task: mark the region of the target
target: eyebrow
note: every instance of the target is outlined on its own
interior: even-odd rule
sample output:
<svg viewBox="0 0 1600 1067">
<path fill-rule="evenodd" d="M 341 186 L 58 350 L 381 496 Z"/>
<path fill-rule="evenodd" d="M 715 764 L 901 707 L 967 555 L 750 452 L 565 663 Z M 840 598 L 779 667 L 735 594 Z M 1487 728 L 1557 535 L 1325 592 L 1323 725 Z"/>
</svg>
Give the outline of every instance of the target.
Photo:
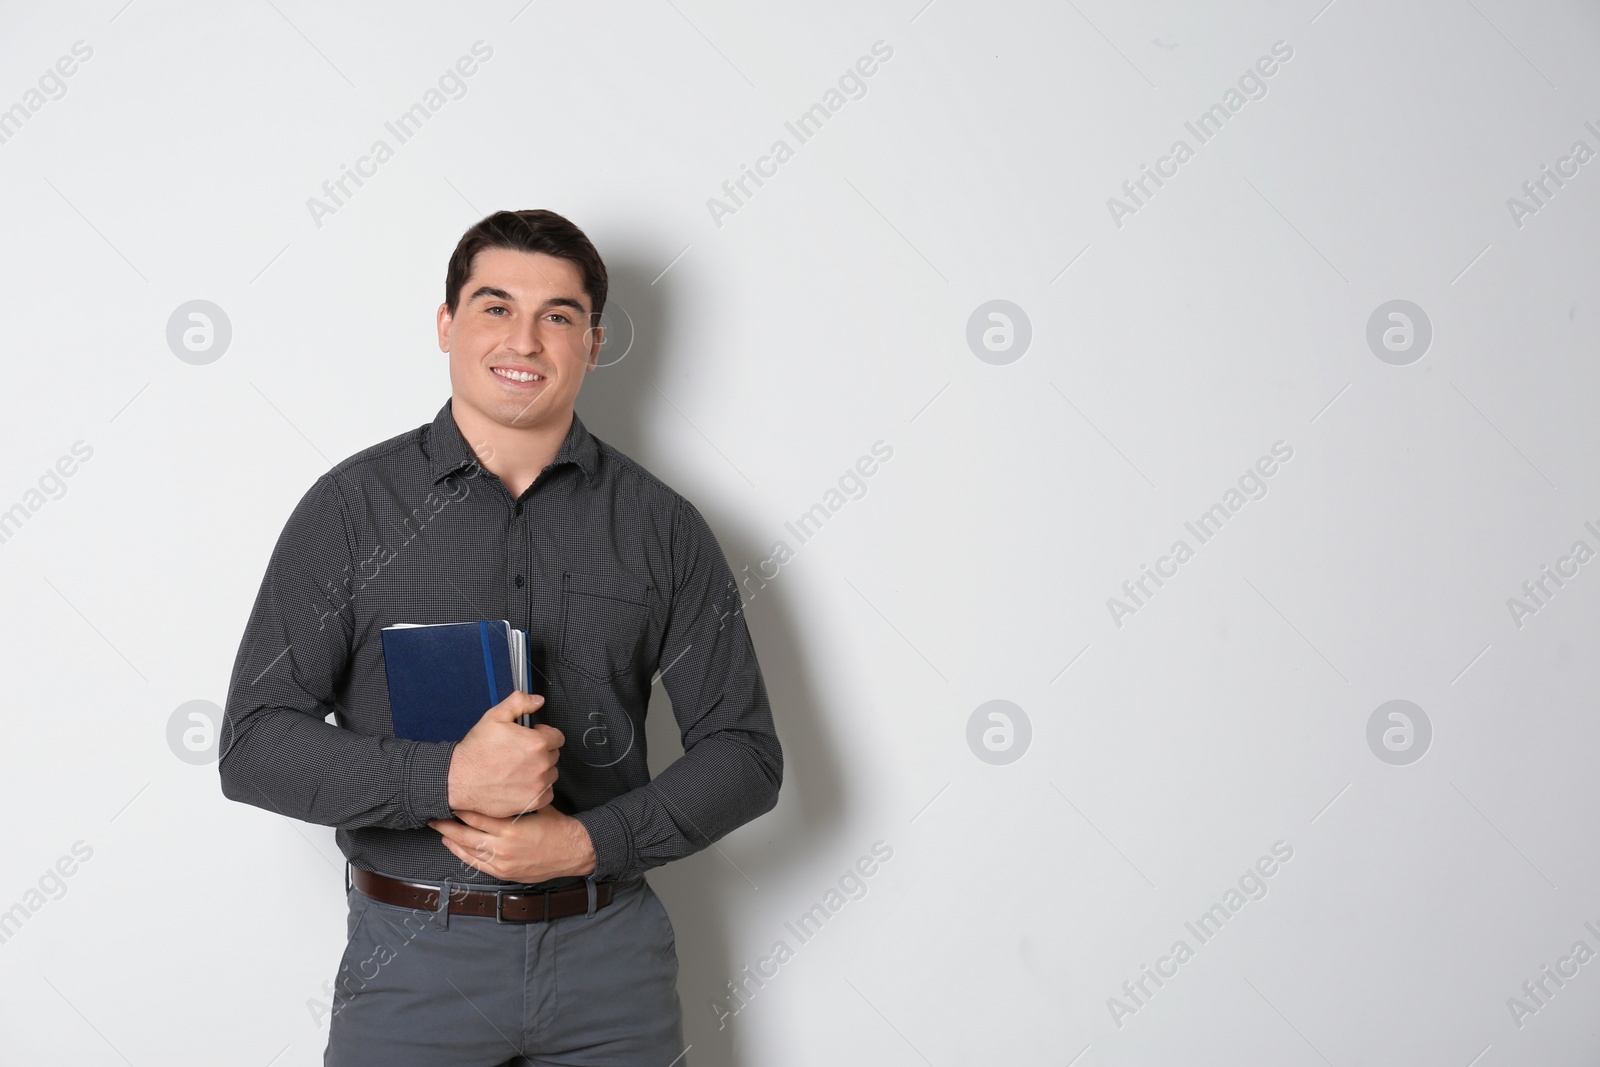
<svg viewBox="0 0 1600 1067">
<path fill-rule="evenodd" d="M 469 303 L 485 298 L 501 300 L 511 303 L 516 303 L 515 299 L 505 290 L 492 286 L 484 285 L 474 291 L 469 298 Z M 587 308 L 575 298 L 562 296 L 557 296 L 545 301 L 542 307 L 546 309 L 560 306 L 569 307 L 580 313 L 587 313 Z"/>
</svg>

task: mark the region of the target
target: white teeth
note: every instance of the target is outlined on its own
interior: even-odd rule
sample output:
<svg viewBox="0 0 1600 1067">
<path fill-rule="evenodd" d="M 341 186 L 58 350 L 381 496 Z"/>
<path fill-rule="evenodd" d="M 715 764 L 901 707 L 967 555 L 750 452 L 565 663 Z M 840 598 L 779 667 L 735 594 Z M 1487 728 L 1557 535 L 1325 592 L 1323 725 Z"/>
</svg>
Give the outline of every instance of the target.
<svg viewBox="0 0 1600 1067">
<path fill-rule="evenodd" d="M 513 371 L 500 368 L 494 368 L 494 373 L 510 380 L 525 382 L 536 380 L 543 380 L 542 377 L 531 372 L 519 371 Z"/>
</svg>

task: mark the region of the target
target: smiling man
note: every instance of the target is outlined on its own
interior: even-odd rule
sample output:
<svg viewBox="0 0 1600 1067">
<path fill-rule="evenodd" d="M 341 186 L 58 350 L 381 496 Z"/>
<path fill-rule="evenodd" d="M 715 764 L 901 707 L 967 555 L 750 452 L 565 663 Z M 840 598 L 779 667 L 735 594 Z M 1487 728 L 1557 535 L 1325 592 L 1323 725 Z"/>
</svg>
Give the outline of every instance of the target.
<svg viewBox="0 0 1600 1067">
<path fill-rule="evenodd" d="M 431 422 L 353 455 L 320 477 L 295 507 L 273 551 L 232 670 L 218 767 L 225 796 L 300 820 L 332 826 L 349 866 L 347 944 L 328 1000 L 311 1006 L 330 1026 L 327 1065 L 584 1065 L 685 1067 L 673 925 L 642 873 L 700 850 L 776 805 L 782 754 L 735 581 L 714 536 L 694 505 L 585 428 L 573 405 L 601 350 L 607 274 L 586 235 L 558 214 L 533 210 L 495 213 L 468 229 L 450 259 L 437 325 L 440 349 L 448 353 L 452 395 Z M 529 632 L 536 695 L 516 694 L 494 707 L 459 742 L 415 742 L 393 736 L 379 633 L 388 624 L 475 621 L 501 618 Z M 685 753 L 652 780 L 646 763 L 644 716 L 658 671 L 680 729 Z"/>
</svg>

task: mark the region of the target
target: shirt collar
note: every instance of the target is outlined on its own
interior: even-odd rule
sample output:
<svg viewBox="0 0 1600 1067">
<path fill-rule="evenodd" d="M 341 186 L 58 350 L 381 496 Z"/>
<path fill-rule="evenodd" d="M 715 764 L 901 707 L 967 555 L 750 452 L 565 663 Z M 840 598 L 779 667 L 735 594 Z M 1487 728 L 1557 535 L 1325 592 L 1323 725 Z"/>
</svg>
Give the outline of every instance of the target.
<svg viewBox="0 0 1600 1067">
<path fill-rule="evenodd" d="M 452 414 L 451 401 L 447 400 L 429 427 L 427 442 L 431 475 L 434 481 L 465 466 L 478 465 L 477 458 L 464 439 Z M 552 464 L 575 463 L 583 471 L 588 482 L 592 483 L 598 467 L 599 449 L 597 442 L 574 411 L 569 431 Z"/>
</svg>

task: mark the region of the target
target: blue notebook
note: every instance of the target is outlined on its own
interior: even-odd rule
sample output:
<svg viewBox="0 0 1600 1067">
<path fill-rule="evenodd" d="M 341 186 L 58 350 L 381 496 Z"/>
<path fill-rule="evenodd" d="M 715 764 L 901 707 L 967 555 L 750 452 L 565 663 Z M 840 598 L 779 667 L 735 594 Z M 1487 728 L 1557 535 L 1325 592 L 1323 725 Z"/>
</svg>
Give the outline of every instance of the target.
<svg viewBox="0 0 1600 1067">
<path fill-rule="evenodd" d="M 395 736 L 418 741 L 459 741 L 482 717 L 487 710 L 510 696 L 513 691 L 530 692 L 531 662 L 528 651 L 526 631 L 512 628 L 506 620 L 485 620 L 474 622 L 439 624 L 399 624 L 381 629 L 386 678 Z M 521 716 L 520 723 L 531 727 L 531 716 Z"/>
</svg>

